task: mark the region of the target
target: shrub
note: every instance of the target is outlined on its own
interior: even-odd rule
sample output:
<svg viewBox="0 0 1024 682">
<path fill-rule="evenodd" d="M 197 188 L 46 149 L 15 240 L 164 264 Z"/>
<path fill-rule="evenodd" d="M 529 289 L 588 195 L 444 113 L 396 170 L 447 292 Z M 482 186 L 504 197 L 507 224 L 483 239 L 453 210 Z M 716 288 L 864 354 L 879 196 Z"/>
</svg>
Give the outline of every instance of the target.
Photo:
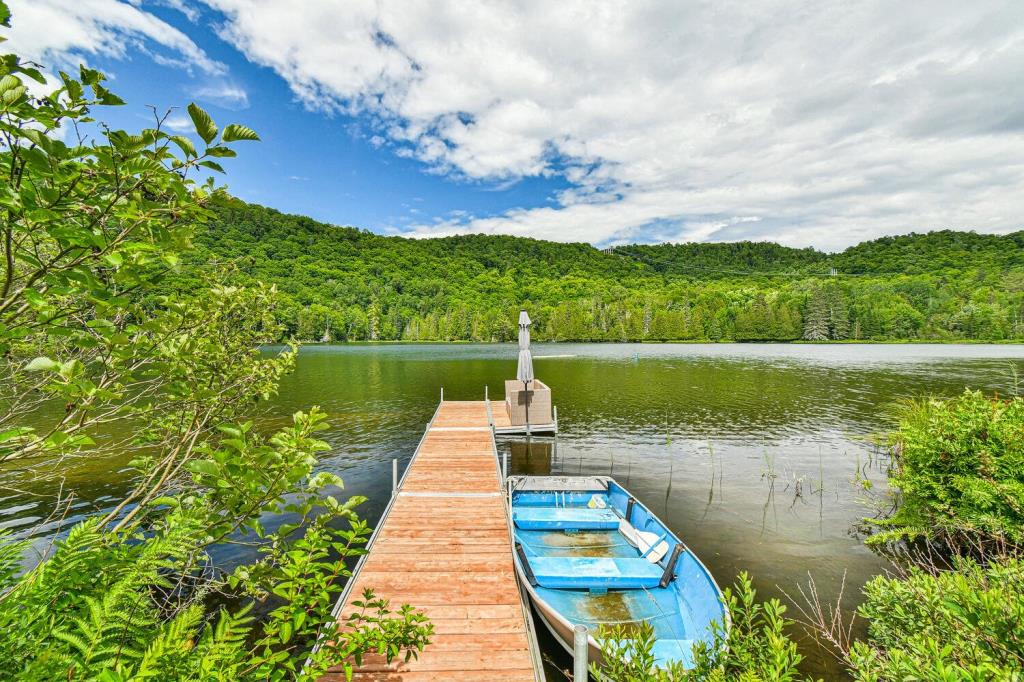
<svg viewBox="0 0 1024 682">
<path fill-rule="evenodd" d="M 928 539 L 939 540 L 955 548 L 966 543 L 974 547 L 995 547 L 998 551 L 1020 546 L 1024 541 L 1024 398 L 985 397 L 981 392 L 968 390 L 958 397 L 947 400 L 930 399 L 911 403 L 905 409 L 900 425 L 893 438 L 894 470 L 890 477 L 890 485 L 897 490 L 897 508 L 892 517 L 876 522 L 885 529 L 870 538 L 867 543 L 877 545 L 900 540 Z"/>
<path fill-rule="evenodd" d="M 854 643 L 847 658 L 857 679 L 865 682 L 907 680 L 945 681 L 950 680 L 1019 680 L 1024 666 L 1024 564 L 1015 559 L 999 560 L 985 568 L 968 559 L 957 559 L 952 571 L 931 572 L 915 566 L 904 578 L 878 576 L 868 583 L 864 590 L 866 600 L 858 612 L 869 621 L 868 641 Z"/>
</svg>

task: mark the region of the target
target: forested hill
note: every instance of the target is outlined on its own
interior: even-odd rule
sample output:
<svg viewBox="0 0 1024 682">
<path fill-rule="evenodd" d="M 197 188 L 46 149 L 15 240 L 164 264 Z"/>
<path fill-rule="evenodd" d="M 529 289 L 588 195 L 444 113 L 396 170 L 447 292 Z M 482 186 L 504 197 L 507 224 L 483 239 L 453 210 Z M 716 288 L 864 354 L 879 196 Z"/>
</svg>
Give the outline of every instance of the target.
<svg viewBox="0 0 1024 682">
<path fill-rule="evenodd" d="M 768 242 L 698 243 L 624 246 L 615 248 L 614 253 L 648 264 L 658 272 L 714 277 L 751 273 L 789 275 L 796 273 L 810 275 L 828 275 L 833 267 L 840 274 L 933 274 L 979 269 L 1024 269 L 1024 231 L 1002 236 L 944 230 L 927 233 L 885 237 L 853 246 L 838 254 L 826 254 L 810 248 L 795 249 Z"/>
<path fill-rule="evenodd" d="M 208 264 L 230 262 L 239 280 L 276 283 L 286 297 L 280 314 L 294 336 L 304 340 L 514 340 L 517 310 L 526 307 L 535 321 L 534 337 L 544 340 L 660 340 L 769 341 L 875 339 L 1024 339 L 1024 232 L 1002 236 L 946 231 L 879 239 L 833 254 L 757 242 L 619 247 L 604 251 L 585 244 L 567 244 L 504 236 L 479 235 L 420 240 L 381 236 L 353 228 L 332 226 L 232 199 L 216 207 L 217 217 L 198 235 L 198 248 L 169 286 L 190 287 Z"/>
</svg>

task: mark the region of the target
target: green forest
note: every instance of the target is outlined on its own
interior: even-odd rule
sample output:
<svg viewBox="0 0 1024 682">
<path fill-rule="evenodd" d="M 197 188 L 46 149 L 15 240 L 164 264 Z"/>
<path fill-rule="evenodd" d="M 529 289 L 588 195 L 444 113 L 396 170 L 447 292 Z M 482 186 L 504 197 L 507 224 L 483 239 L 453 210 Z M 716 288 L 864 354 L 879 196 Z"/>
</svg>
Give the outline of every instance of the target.
<svg viewBox="0 0 1024 682">
<path fill-rule="evenodd" d="M 978 340 L 1024 340 L 1024 231 L 1002 236 L 948 230 L 876 239 L 835 254 L 758 242 L 633 245 L 602 250 L 587 244 L 568 244 L 505 236 L 475 235 L 415 240 L 335 226 L 226 198 L 214 206 L 215 215 L 196 237 L 198 246 L 167 285 L 178 291 L 196 290 L 204 270 L 220 266 L 239 286 L 262 282 L 275 285 L 284 294 L 276 315 L 290 336 L 306 341 L 513 341 L 518 310 L 529 309 L 536 339 L 552 341 L 817 341 Z"/>
</svg>

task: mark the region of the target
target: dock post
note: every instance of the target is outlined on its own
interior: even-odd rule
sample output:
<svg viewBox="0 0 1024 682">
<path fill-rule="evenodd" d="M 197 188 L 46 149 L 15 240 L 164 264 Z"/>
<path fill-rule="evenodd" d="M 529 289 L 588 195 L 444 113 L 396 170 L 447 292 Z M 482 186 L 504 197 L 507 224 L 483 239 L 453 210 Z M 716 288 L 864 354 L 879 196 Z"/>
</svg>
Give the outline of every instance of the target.
<svg viewBox="0 0 1024 682">
<path fill-rule="evenodd" d="M 508 455 L 507 451 L 503 451 L 502 458 L 502 479 L 503 481 L 507 480 L 508 476 Z"/>
<path fill-rule="evenodd" d="M 558 429 L 558 416 L 557 405 L 553 406 L 553 412 L 555 432 L 557 435 Z"/>
<path fill-rule="evenodd" d="M 440 393 L 440 402 L 443 403 L 444 401 L 444 388 L 445 387 L 441 386 Z"/>
<path fill-rule="evenodd" d="M 586 625 L 578 624 L 574 626 L 574 665 L 573 682 L 587 682 L 588 678 L 588 649 L 589 631 Z"/>
<path fill-rule="evenodd" d="M 396 457 L 392 462 L 393 463 L 392 470 L 392 476 L 393 484 L 392 493 L 393 497 L 397 494 L 399 477 L 398 476 L 398 461 Z"/>
<path fill-rule="evenodd" d="M 485 385 L 485 401 L 489 401 L 489 386 L 487 385 Z"/>
</svg>

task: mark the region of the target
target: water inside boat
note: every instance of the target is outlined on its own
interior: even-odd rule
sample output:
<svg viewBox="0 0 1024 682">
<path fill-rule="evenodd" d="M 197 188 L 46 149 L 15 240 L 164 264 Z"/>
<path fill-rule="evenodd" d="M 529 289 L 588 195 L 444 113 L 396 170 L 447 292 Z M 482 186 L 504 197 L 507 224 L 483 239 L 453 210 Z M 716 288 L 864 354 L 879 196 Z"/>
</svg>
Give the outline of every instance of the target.
<svg viewBox="0 0 1024 682">
<path fill-rule="evenodd" d="M 711 624 L 726 617 L 718 586 L 699 560 L 660 521 L 612 479 L 590 478 L 590 490 L 535 490 L 552 483 L 548 478 L 524 479 L 513 483 L 526 488 L 512 491 L 512 507 L 519 564 L 538 608 L 544 613 L 553 611 L 569 625 L 586 624 L 594 637 L 599 636 L 602 626 L 623 626 L 627 631 L 645 621 L 652 625 L 655 637 L 654 653 L 658 666 L 675 660 L 692 667 L 692 648 L 695 641 L 711 641 Z"/>
</svg>

